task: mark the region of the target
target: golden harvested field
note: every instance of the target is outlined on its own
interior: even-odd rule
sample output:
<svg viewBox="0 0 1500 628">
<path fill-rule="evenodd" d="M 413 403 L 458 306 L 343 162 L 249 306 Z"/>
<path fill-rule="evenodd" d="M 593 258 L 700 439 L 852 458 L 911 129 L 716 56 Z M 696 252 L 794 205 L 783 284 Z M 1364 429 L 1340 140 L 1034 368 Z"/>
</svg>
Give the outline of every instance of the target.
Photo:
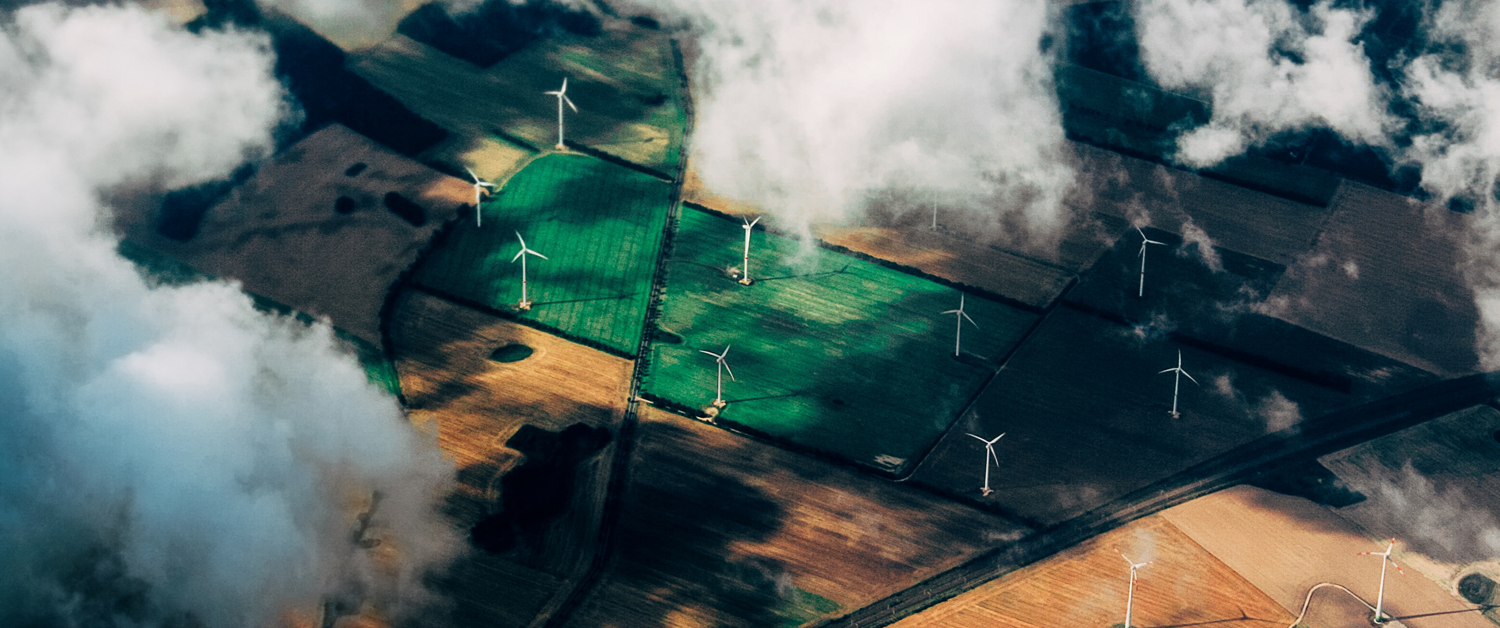
<svg viewBox="0 0 1500 628">
<path fill-rule="evenodd" d="M 1316 247 L 1291 267 L 1265 304 L 1270 314 L 1360 347 L 1447 376 L 1465 375 L 1478 369 L 1474 338 L 1479 313 L 1460 270 L 1467 260 L 1454 234 L 1468 232 L 1464 215 L 1360 184 L 1346 182 L 1329 208 L 1334 212 Z"/>
<path fill-rule="evenodd" d="M 1500 429 L 1500 411 L 1487 406 L 1479 406 L 1439 418 L 1321 458 L 1321 462 L 1354 489 L 1368 496 L 1366 501 L 1339 509 L 1339 514 L 1378 536 L 1399 536 L 1406 549 L 1408 563 L 1445 586 L 1455 588 L 1460 577 L 1477 570 L 1497 578 L 1493 532 L 1500 521 L 1500 476 L 1494 473 L 1500 466 L 1500 444 L 1494 437 Z"/>
<path fill-rule="evenodd" d="M 207 211 L 197 235 L 184 243 L 157 234 L 154 212 L 120 216 L 121 226 L 130 240 L 170 256 L 212 276 L 238 279 L 246 290 L 310 314 L 330 316 L 334 325 L 372 344 L 380 346 L 379 314 L 388 290 L 438 228 L 472 198 L 472 187 L 384 148 L 341 125 L 330 125 L 292 146 L 261 166 L 257 174 Z M 382 200 L 387 192 L 397 192 L 422 207 L 427 217 L 423 226 L 414 226 L 386 209 Z M 342 196 L 353 200 L 352 213 L 336 212 L 335 201 Z M 360 162 L 367 166 L 352 177 L 345 171 Z"/>
<path fill-rule="evenodd" d="M 1003 519 L 815 459 L 798 455 L 644 405 L 612 563 L 592 595 L 572 617 L 571 625 L 581 627 L 636 626 L 795 626 L 857 608 L 951 567 L 985 549 L 1018 537 L 1024 530 Z"/>
<path fill-rule="evenodd" d="M 1129 566 L 1115 551 L 1116 546 L 1134 562 L 1154 561 L 1139 570 L 1131 626 L 1156 627 L 1205 625 L 1226 628 L 1286 628 L 1295 617 L 1168 522 L 1155 515 L 1094 538 L 1042 562 L 1006 575 L 894 624 L 895 628 L 1044 628 L 1077 627 L 1103 628 L 1123 622 L 1127 594 Z"/>
<path fill-rule="evenodd" d="M 1086 192 L 1078 195 L 1088 210 L 1125 217 L 1141 214 L 1149 218 L 1150 226 L 1180 234 L 1185 220 L 1190 217 L 1218 246 L 1282 264 L 1290 264 L 1313 246 L 1331 210 L 1298 203 L 1224 182 L 1079 143 L 1073 143 L 1079 157 L 1080 184 L 1086 186 Z"/>
<path fill-rule="evenodd" d="M 392 336 L 411 419 L 419 426 L 436 426 L 440 445 L 458 464 L 460 485 L 447 503 L 456 526 L 466 530 L 496 508 L 501 476 L 521 463 L 522 454 L 504 445 L 524 424 L 555 432 L 577 422 L 616 431 L 625 406 L 632 363 L 540 331 L 462 307 L 417 291 L 405 293 L 392 320 Z M 466 625 L 521 626 L 529 622 L 567 578 L 575 576 L 590 556 L 613 446 L 608 447 L 580 465 L 577 483 L 567 509 L 536 546 L 500 557 L 475 550 L 444 580 Z M 535 350 L 531 357 L 505 364 L 488 358 L 494 349 L 511 344 L 523 344 Z"/>
<path fill-rule="evenodd" d="M 1357 526 L 1328 509 L 1301 498 L 1290 497 L 1242 485 L 1165 510 L 1160 515 L 1285 608 L 1300 610 L 1311 586 L 1323 582 L 1332 582 L 1347 587 L 1372 605 L 1376 597 L 1381 559 L 1357 554 L 1366 551 L 1383 551 L 1386 545 L 1378 536 Z M 1384 610 L 1410 628 L 1494 628 L 1476 612 L 1453 612 L 1472 608 L 1420 573 L 1407 569 L 1407 576 L 1388 575 Z M 1371 612 L 1344 593 L 1325 589 L 1315 594 L 1306 624 L 1312 628 L 1344 628 L 1366 625 Z M 1398 543 L 1393 558 L 1405 567 L 1405 546 Z"/>
</svg>

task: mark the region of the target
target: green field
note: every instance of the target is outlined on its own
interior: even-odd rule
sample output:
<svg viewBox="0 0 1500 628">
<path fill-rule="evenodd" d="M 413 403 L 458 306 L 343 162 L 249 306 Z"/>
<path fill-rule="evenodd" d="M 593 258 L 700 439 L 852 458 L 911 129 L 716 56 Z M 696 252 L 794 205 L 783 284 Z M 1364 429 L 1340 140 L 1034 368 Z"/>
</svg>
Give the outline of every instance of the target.
<svg viewBox="0 0 1500 628">
<path fill-rule="evenodd" d="M 560 34 L 538 42 L 484 69 L 399 35 L 382 44 L 351 55 L 350 69 L 389 93 L 418 114 L 463 137 L 478 141 L 496 136 L 496 131 L 532 148 L 547 150 L 557 142 L 557 100 L 542 92 L 558 89 L 563 77 L 569 77 L 568 95 L 580 112 L 567 111 L 566 135 L 570 139 L 633 162 L 671 172 L 679 161 L 685 120 L 680 99 L 680 77 L 667 32 L 625 25 L 591 38 Z M 457 147 L 451 142 L 434 150 L 445 152 L 467 150 L 462 140 Z M 456 154 L 433 155 L 445 159 L 461 159 Z"/>
<path fill-rule="evenodd" d="M 818 248 L 804 248 L 804 242 L 756 231 L 752 241 L 752 287 L 739 286 L 725 271 L 740 265 L 744 232 L 739 222 L 685 207 L 669 264 L 659 324 L 664 333 L 650 349 L 650 366 L 642 391 L 658 398 L 695 409 L 707 406 L 715 397 L 716 361 L 699 350 L 719 351 L 731 344 L 727 362 L 739 381 L 725 380 L 723 420 L 889 472 L 901 472 L 945 431 L 968 400 L 1035 321 L 1035 314 L 969 295 L 965 309 L 980 327 L 965 326 L 963 362 L 953 358 L 955 317 L 939 313 L 959 306 L 960 293 L 953 288 Z"/>
<path fill-rule="evenodd" d="M 462 221 L 419 267 L 414 279 L 421 286 L 503 311 L 630 356 L 638 347 L 658 249 L 670 205 L 670 184 L 628 169 L 585 156 L 560 154 L 542 157 L 516 174 L 498 194 L 483 203 L 484 220 L 481 228 L 471 220 Z M 531 248 L 549 259 L 527 258 L 528 297 L 534 302 L 531 311 L 516 311 L 521 291 L 521 263 L 511 261 L 519 250 L 518 230 Z"/>
</svg>

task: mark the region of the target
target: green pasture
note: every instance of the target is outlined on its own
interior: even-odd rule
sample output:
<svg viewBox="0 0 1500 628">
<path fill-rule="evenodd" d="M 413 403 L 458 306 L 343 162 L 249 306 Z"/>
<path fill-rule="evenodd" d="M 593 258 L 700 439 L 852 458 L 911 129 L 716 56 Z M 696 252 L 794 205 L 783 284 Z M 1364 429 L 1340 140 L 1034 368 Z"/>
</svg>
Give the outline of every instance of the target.
<svg viewBox="0 0 1500 628">
<path fill-rule="evenodd" d="M 901 472 L 942 435 L 970 398 L 1035 321 L 1035 314 L 970 295 L 964 308 L 980 327 L 965 325 L 962 361 L 953 357 L 955 317 L 939 313 L 959 306 L 960 293 L 953 288 L 758 230 L 752 235 L 752 286 L 738 285 L 726 271 L 741 264 L 744 231 L 740 222 L 685 207 L 669 263 L 659 325 L 662 331 L 651 347 L 643 391 L 671 403 L 702 409 L 714 399 L 716 361 L 699 350 L 719 352 L 731 345 L 727 361 L 738 381 L 725 380 L 723 420 L 889 472 Z"/>
<path fill-rule="evenodd" d="M 633 354 L 638 345 L 665 220 L 670 208 L 670 185 L 646 175 L 586 156 L 559 154 L 542 157 L 517 173 L 495 196 L 483 202 L 483 225 L 476 227 L 474 220 L 462 221 L 419 267 L 414 278 L 420 286 L 506 311 L 580 339 L 594 342 L 626 354 Z M 516 311 L 521 294 L 521 263 L 512 259 L 520 249 L 516 233 L 520 232 L 529 247 L 548 258 L 527 257 L 528 297 L 534 302 L 531 311 Z"/>
</svg>

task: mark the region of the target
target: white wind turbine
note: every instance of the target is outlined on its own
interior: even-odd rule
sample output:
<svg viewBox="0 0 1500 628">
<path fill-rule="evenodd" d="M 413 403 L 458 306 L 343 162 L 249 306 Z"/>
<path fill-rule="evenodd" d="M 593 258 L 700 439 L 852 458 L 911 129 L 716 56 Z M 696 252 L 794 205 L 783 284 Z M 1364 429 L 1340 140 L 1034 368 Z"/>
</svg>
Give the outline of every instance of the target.
<svg viewBox="0 0 1500 628">
<path fill-rule="evenodd" d="M 1148 565 L 1154 561 L 1147 561 L 1140 563 L 1136 563 L 1124 555 L 1118 548 L 1114 548 L 1117 553 L 1130 565 L 1129 571 L 1130 579 L 1128 590 L 1127 605 L 1124 623 L 1124 628 L 1130 628 L 1133 608 L 1133 593 L 1138 577 L 1138 569 Z"/>
<path fill-rule="evenodd" d="M 706 350 L 701 350 L 699 352 L 715 357 L 718 369 L 718 374 L 716 388 L 716 396 L 713 404 L 715 407 L 722 408 L 728 404 L 722 398 L 722 378 L 725 371 L 728 371 L 732 381 L 736 381 L 732 372 L 727 365 L 726 358 L 730 346 L 726 345 L 722 352 L 717 354 Z"/>
<path fill-rule="evenodd" d="M 956 314 L 957 322 L 957 328 L 955 344 L 955 358 L 960 356 L 962 321 L 967 320 L 978 329 L 977 323 L 964 312 L 965 298 L 962 293 L 959 309 L 941 312 L 941 314 Z"/>
<path fill-rule="evenodd" d="M 558 102 L 558 122 L 559 132 L 557 144 L 555 148 L 559 150 L 565 149 L 564 140 L 564 125 L 563 127 L 564 113 L 563 108 L 565 103 L 570 108 L 576 113 L 579 111 L 575 104 L 565 95 L 567 87 L 567 78 L 565 77 L 560 89 L 555 91 L 548 91 L 544 94 L 557 96 Z"/>
<path fill-rule="evenodd" d="M 495 188 L 494 184 L 480 179 L 477 176 L 471 169 L 465 168 L 474 182 L 476 218 L 476 227 L 482 226 L 481 194 L 486 194 L 489 192 L 483 188 Z"/>
<path fill-rule="evenodd" d="M 753 222 L 742 218 L 744 222 L 743 227 L 745 231 L 743 262 L 741 277 L 738 282 L 745 285 L 750 285 L 754 281 L 750 278 L 748 257 L 751 235 L 753 228 L 761 218 L 757 217 Z"/>
<path fill-rule="evenodd" d="M 1397 567 L 1399 573 L 1404 577 L 1404 572 L 1390 557 L 1394 547 L 1395 540 L 1393 537 L 1389 542 L 1387 550 L 1383 552 L 1363 552 L 1358 555 L 1372 555 L 1382 557 L 1382 566 L 1380 582 L 1377 597 L 1377 603 L 1375 607 L 1374 623 L 1379 624 L 1385 622 L 1387 618 L 1383 615 L 1383 598 L 1386 569 L 1387 564 L 1393 565 Z"/>
<path fill-rule="evenodd" d="M 987 496 L 993 492 L 989 485 L 989 473 L 990 463 L 992 460 L 998 469 L 999 464 L 998 457 L 994 450 L 994 445 L 1006 434 L 1003 433 L 991 440 L 987 440 L 970 432 L 966 434 L 984 443 L 986 452 L 984 478 L 984 482 L 981 491 L 982 496 Z"/>
<path fill-rule="evenodd" d="M 1140 279 L 1138 291 L 1138 297 L 1143 297 L 1144 291 L 1144 278 L 1145 270 L 1146 251 L 1148 243 L 1166 246 L 1164 242 L 1153 241 L 1146 237 L 1143 231 L 1139 227 L 1135 227 L 1143 239 L 1139 253 L 1141 260 Z"/>
<path fill-rule="evenodd" d="M 528 286 L 526 268 L 526 255 L 533 255 L 544 259 L 548 259 L 546 256 L 534 250 L 528 248 L 519 232 L 515 232 L 521 245 L 521 250 L 513 257 L 512 263 L 519 259 L 522 265 L 522 292 L 521 299 L 517 307 L 521 310 L 529 310 L 532 304 L 528 297 Z"/>
<path fill-rule="evenodd" d="M 1182 368 L 1182 357 L 1179 349 L 1177 366 L 1159 372 L 1158 374 L 1162 374 L 1170 372 L 1174 372 L 1174 396 L 1171 414 L 1173 418 L 1179 418 L 1180 414 L 1177 409 L 1178 401 L 1178 395 L 1181 377 L 1185 376 L 1196 385 L 1199 385 L 1194 378 Z"/>
</svg>

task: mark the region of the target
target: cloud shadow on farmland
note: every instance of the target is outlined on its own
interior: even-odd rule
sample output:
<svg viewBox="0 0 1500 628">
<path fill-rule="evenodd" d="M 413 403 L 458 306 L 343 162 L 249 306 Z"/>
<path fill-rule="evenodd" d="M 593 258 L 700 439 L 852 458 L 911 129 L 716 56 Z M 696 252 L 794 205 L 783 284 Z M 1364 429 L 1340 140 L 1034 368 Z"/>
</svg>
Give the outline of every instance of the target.
<svg viewBox="0 0 1500 628">
<path fill-rule="evenodd" d="M 745 546 L 765 542 L 778 532 L 787 513 L 761 489 L 744 483 L 733 471 L 720 468 L 733 454 L 723 457 L 702 454 L 717 448 L 706 443 L 704 433 L 667 422 L 643 420 L 638 433 L 637 450 L 610 567 L 589 600 L 572 618 L 569 626 L 626 625 L 654 626 L 675 624 L 674 618 L 694 617 L 694 624 L 726 628 L 789 625 L 803 599 L 782 562 L 740 550 Z"/>
</svg>

